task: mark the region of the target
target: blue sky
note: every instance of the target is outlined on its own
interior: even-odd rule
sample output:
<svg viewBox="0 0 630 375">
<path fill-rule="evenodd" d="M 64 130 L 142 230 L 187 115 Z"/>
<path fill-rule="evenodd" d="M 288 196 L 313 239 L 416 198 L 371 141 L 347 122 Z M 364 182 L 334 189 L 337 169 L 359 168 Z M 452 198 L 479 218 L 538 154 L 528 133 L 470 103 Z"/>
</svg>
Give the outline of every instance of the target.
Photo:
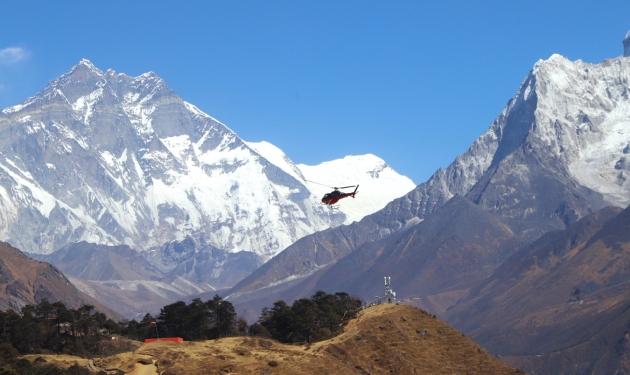
<svg viewBox="0 0 630 375">
<path fill-rule="evenodd" d="M 170 1 L 33 1 L 0 1 L 0 109 L 14 105 L 39 92 L 48 82 L 66 72 L 82 58 L 87 58 L 102 70 L 111 69 L 135 76 L 151 70 L 163 78 L 181 97 L 226 124 L 246 141 L 266 140 L 278 146 L 296 163 L 314 164 L 350 155 L 374 153 L 417 184 L 427 180 L 438 168 L 447 166 L 475 140 L 490 124 L 513 95 L 535 62 L 556 53 L 593 63 L 622 55 L 622 39 L 630 28 L 630 1 L 500 1 Z"/>
</svg>

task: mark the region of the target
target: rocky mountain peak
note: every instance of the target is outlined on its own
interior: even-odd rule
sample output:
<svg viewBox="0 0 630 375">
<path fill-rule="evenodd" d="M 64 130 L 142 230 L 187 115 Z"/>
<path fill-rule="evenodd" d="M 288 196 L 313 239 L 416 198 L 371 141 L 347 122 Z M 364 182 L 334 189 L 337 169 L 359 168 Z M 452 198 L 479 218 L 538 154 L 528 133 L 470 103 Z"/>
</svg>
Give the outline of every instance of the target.
<svg viewBox="0 0 630 375">
<path fill-rule="evenodd" d="M 626 35 L 626 36 L 623 41 L 624 51 L 624 57 L 630 57 L 630 30 Z"/>
<path fill-rule="evenodd" d="M 74 88 L 78 86 L 84 86 L 86 90 L 88 90 L 99 83 L 103 85 L 105 81 L 105 75 L 101 70 L 97 68 L 87 59 L 83 59 L 74 66 L 66 73 L 59 78 L 53 81 L 48 85 L 61 90 L 70 86 Z"/>
<path fill-rule="evenodd" d="M 3 188 L 8 192 L 23 191 L 30 198 L 13 200 L 11 193 L 2 196 L 1 208 L 35 210 L 42 225 L 52 228 L 50 234 L 35 240 L 31 235 L 4 228 L 6 238 L 27 251 L 35 253 L 49 253 L 65 243 L 84 241 L 108 245 L 126 244 L 137 250 L 144 250 L 190 236 L 197 239 L 205 235 L 211 245 L 227 251 L 255 251 L 268 256 L 300 237 L 329 225 L 329 214 L 319 207 L 305 186 L 269 162 L 265 162 L 231 130 L 178 97 L 162 79 L 152 72 L 133 77 L 109 71 L 106 75 L 87 60 L 82 60 L 64 75 L 50 83 L 46 89 L 23 103 L 2 111 L 7 117 L 0 128 L 20 134 L 15 142 L 23 145 L 16 155 L 9 143 L 0 144 L 3 156 L 0 165 L 9 168 L 0 171 L 12 176 Z M 276 207 L 282 219 L 266 214 L 261 202 Z M 255 234 L 249 230 L 258 226 L 249 220 L 255 220 L 265 229 Z M 13 213 L 6 211 L 6 224 L 11 225 Z M 251 217 L 255 211 L 264 217 Z"/>
<path fill-rule="evenodd" d="M 82 68 L 90 70 L 102 74 L 102 70 L 101 72 L 90 60 L 83 58 L 71 69 L 71 71 L 78 68 Z"/>
<path fill-rule="evenodd" d="M 51 92 L 61 93 L 73 107 L 74 111 L 89 98 L 86 96 L 90 96 L 92 100 L 108 94 L 115 98 L 117 102 L 135 102 L 145 99 L 146 94 L 161 92 L 176 96 L 168 86 L 165 81 L 152 71 L 143 74 L 137 77 L 131 77 L 123 73 L 117 73 L 110 68 L 104 73 L 88 60 L 83 59 L 65 74 L 49 83 L 48 87 L 37 96 L 43 97 L 50 96 Z"/>
<path fill-rule="evenodd" d="M 76 78 L 84 78 L 88 76 L 92 76 L 103 77 L 104 73 L 88 60 L 86 59 L 82 59 L 66 73 L 59 78 L 61 79 L 73 76 Z"/>
</svg>

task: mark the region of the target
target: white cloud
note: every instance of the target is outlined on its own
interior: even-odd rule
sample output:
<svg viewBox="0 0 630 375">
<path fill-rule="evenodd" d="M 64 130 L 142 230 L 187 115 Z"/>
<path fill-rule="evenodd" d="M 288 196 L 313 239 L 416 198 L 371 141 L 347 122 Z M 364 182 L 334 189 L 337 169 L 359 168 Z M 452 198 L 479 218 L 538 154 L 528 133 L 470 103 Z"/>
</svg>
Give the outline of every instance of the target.
<svg viewBox="0 0 630 375">
<path fill-rule="evenodd" d="M 20 47 L 8 47 L 0 50 L 0 64 L 9 65 L 14 64 L 27 58 L 28 52 L 24 49 Z"/>
</svg>

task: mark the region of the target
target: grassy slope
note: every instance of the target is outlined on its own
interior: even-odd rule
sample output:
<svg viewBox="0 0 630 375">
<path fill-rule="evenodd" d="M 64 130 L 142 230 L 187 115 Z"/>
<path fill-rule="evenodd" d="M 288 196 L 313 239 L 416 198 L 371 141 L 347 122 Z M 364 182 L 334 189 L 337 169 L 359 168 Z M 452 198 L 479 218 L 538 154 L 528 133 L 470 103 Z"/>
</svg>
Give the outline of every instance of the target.
<svg viewBox="0 0 630 375">
<path fill-rule="evenodd" d="M 250 374 L 392 374 L 514 374 L 517 370 L 502 363 L 452 327 L 415 307 L 399 305 L 381 305 L 366 310 L 346 326 L 343 333 L 332 339 L 308 345 L 286 345 L 275 341 L 257 337 L 239 337 L 197 342 L 159 342 L 143 345 L 134 351 L 94 360 L 95 365 L 104 369 L 119 369 L 136 374 L 184 374 L 188 375 L 229 373 Z"/>
</svg>

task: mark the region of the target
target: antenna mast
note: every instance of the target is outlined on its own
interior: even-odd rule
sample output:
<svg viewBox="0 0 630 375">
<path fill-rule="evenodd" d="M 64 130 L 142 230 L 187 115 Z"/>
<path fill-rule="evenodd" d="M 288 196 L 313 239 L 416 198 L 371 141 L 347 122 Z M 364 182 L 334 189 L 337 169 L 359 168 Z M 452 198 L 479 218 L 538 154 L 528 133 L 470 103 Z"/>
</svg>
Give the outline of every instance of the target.
<svg viewBox="0 0 630 375">
<path fill-rule="evenodd" d="M 391 277 L 384 277 L 385 291 L 385 299 L 387 303 L 396 303 L 396 294 L 391 287 Z"/>
</svg>

